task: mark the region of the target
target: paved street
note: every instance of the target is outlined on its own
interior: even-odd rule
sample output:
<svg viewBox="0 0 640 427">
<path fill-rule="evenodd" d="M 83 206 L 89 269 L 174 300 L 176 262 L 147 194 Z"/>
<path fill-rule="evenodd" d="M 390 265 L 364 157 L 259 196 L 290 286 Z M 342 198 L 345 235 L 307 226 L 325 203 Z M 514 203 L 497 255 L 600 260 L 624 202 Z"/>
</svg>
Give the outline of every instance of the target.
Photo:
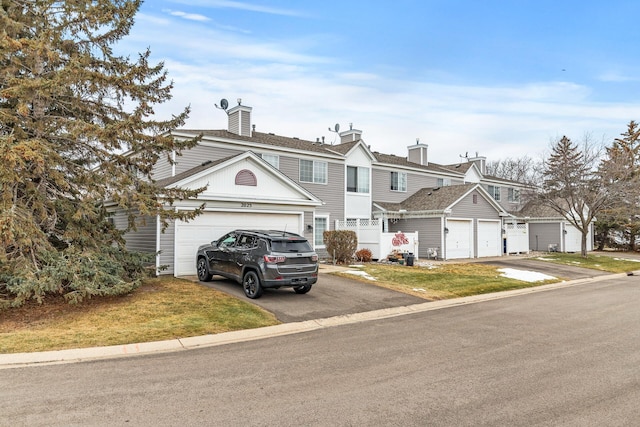
<svg viewBox="0 0 640 427">
<path fill-rule="evenodd" d="M 268 339 L 158 355 L 71 364 L 28 367 L 0 371 L 2 414 L 0 424 L 15 426 L 124 425 L 135 426 L 211 425 L 222 426 L 341 426 L 372 425 L 399 426 L 532 425 L 597 426 L 636 426 L 640 411 L 640 277 L 618 276 L 580 285 L 384 319 L 345 325 Z"/>
</svg>

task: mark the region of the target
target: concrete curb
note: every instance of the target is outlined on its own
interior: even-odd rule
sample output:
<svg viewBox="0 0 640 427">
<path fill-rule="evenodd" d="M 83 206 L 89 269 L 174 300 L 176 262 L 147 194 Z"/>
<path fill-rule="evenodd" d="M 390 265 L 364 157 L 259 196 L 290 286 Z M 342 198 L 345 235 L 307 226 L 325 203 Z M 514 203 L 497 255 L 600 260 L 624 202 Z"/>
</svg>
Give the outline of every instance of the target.
<svg viewBox="0 0 640 427">
<path fill-rule="evenodd" d="M 288 323 L 267 327 L 171 340 L 144 343 L 77 349 L 28 353 L 0 354 L 0 370 L 35 365 L 45 365 L 77 362 L 156 353 L 163 353 L 237 343 L 312 331 L 320 329 L 405 315 L 477 303 L 567 287 L 593 283 L 630 275 L 639 275 L 640 271 L 629 272 L 568 281 L 509 291 L 498 292 L 446 300 L 430 301 L 407 306 L 403 306 L 305 321 Z"/>
</svg>

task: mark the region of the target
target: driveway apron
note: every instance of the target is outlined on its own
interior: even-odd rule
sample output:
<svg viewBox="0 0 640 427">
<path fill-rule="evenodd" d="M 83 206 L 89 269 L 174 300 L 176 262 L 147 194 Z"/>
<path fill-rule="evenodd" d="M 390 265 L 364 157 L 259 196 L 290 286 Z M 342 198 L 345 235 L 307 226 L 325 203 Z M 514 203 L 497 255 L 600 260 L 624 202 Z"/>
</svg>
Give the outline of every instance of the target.
<svg viewBox="0 0 640 427">
<path fill-rule="evenodd" d="M 248 299 L 243 293 L 242 286 L 234 281 L 215 276 L 211 282 L 199 282 L 203 285 L 221 291 L 252 303 L 274 314 L 279 321 L 287 323 L 365 312 L 380 309 L 404 306 L 426 302 L 426 300 L 355 280 L 320 272 L 318 281 L 309 293 L 300 295 L 295 293 L 291 288 L 271 289 L 266 289 L 261 298 L 253 300 Z"/>
</svg>

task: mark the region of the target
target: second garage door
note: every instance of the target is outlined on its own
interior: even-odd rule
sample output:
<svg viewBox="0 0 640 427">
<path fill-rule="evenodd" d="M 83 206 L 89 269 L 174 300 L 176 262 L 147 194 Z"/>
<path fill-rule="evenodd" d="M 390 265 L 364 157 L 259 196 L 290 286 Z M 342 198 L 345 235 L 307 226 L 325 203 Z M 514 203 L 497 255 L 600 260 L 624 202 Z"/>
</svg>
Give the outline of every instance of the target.
<svg viewBox="0 0 640 427">
<path fill-rule="evenodd" d="M 301 234 L 302 222 L 302 214 L 282 213 L 220 212 L 207 212 L 188 222 L 176 221 L 175 230 L 175 266 L 174 275 L 179 276 L 196 274 L 195 263 L 195 255 L 199 246 L 217 239 L 226 233 L 235 229 L 285 230 L 295 233 Z"/>
<path fill-rule="evenodd" d="M 501 229 L 499 221 L 478 220 L 477 238 L 478 244 L 478 257 L 486 257 L 501 256 Z"/>
</svg>

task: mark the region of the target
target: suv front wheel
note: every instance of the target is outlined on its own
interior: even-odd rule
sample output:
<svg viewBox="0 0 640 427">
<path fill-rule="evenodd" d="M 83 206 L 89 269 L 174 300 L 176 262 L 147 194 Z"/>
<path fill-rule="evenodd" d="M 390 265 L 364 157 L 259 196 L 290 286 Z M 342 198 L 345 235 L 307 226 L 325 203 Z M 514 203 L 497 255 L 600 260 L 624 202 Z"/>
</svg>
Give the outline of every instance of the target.
<svg viewBox="0 0 640 427">
<path fill-rule="evenodd" d="M 206 259 L 202 257 L 198 259 L 197 264 L 197 273 L 199 281 L 207 282 L 212 280 L 212 275 L 209 273 L 207 264 Z"/>
<path fill-rule="evenodd" d="M 250 270 L 244 274 L 242 283 L 244 292 L 247 297 L 252 299 L 256 299 L 260 297 L 263 293 L 263 289 L 260 283 L 260 280 L 258 276 L 255 272 Z"/>
</svg>

